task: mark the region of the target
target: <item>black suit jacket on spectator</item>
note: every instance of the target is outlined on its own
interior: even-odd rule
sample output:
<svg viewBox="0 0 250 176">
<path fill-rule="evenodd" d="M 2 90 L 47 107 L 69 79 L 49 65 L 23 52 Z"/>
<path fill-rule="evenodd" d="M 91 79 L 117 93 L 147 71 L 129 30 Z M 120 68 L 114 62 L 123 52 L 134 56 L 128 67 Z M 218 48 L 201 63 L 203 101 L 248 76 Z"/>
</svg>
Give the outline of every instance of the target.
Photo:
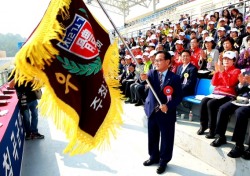
<svg viewBox="0 0 250 176">
<path fill-rule="evenodd" d="M 189 63 L 189 64 L 186 68 L 182 74 L 181 71 L 182 73 L 183 64 L 178 67 L 177 70 L 176 74 L 180 76 L 182 84 L 183 97 L 184 96 L 193 95 L 195 91 L 195 88 L 197 80 L 197 71 L 198 71 L 196 67 L 193 64 Z M 186 72 L 188 75 L 187 81 L 186 84 L 183 84 L 185 78 L 184 75 Z"/>
<path fill-rule="evenodd" d="M 165 50 L 168 51 L 175 51 L 175 45 L 173 40 L 171 44 L 168 42 L 167 41 L 164 45 Z"/>
</svg>

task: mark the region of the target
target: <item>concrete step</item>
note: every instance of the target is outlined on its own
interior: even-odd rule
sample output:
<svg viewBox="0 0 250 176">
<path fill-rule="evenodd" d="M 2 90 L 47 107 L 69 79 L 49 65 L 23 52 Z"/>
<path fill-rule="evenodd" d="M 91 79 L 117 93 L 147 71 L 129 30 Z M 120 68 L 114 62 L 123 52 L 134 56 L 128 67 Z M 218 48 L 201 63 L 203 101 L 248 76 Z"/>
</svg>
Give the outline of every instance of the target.
<svg viewBox="0 0 250 176">
<path fill-rule="evenodd" d="M 209 145 L 215 139 L 209 139 L 205 138 L 205 135 L 197 135 L 196 133 L 200 127 L 199 118 L 195 115 L 193 119 L 194 121 L 190 122 L 188 119 L 188 114 L 185 114 L 185 119 L 181 119 L 180 115 L 178 116 L 177 121 L 176 129 L 175 144 L 187 152 L 203 161 L 211 166 L 216 169 L 227 175 L 232 175 L 249 176 L 250 172 L 250 161 L 245 160 L 241 158 L 234 159 L 227 156 L 227 155 L 235 144 L 231 141 L 232 133 L 233 129 L 229 127 L 226 133 L 227 140 L 227 144 L 221 146 L 216 148 Z"/>
</svg>

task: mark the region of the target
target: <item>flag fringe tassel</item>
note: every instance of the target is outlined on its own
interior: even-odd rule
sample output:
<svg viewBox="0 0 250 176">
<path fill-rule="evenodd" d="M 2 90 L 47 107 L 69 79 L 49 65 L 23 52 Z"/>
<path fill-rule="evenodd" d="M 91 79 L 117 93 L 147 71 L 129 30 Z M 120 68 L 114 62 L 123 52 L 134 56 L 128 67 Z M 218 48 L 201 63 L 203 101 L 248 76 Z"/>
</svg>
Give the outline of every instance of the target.
<svg viewBox="0 0 250 176">
<path fill-rule="evenodd" d="M 52 45 L 51 40 L 57 39 L 56 40 L 61 41 L 62 37 L 64 34 L 64 28 L 60 25 L 56 19 L 58 12 L 62 13 L 62 16 L 66 18 L 68 15 L 68 11 L 71 0 L 51 0 L 50 4 L 41 22 L 35 31 L 22 48 L 16 55 L 14 74 L 15 71 L 15 81 L 21 84 L 31 81 L 33 82 L 33 88 L 36 89 L 43 87 L 43 94 L 38 106 L 41 115 L 48 118 L 52 119 L 58 129 L 64 131 L 69 142 L 64 152 L 72 155 L 85 153 L 95 148 L 102 149 L 106 148 L 110 143 L 111 136 L 116 137 L 116 130 L 122 123 L 121 115 L 122 113 L 122 99 L 120 91 L 118 88 L 119 81 L 114 79 L 114 77 L 118 76 L 118 52 L 117 43 L 110 45 L 106 53 L 102 68 L 103 68 L 104 77 L 109 88 L 111 98 L 111 102 L 109 110 L 102 124 L 94 137 L 91 136 L 83 131 L 78 127 L 79 121 L 79 117 L 76 111 L 57 97 L 46 75 L 43 71 L 45 64 L 50 64 L 55 55 L 59 53 Z M 59 11 L 55 11 L 55 9 L 59 9 Z"/>
</svg>

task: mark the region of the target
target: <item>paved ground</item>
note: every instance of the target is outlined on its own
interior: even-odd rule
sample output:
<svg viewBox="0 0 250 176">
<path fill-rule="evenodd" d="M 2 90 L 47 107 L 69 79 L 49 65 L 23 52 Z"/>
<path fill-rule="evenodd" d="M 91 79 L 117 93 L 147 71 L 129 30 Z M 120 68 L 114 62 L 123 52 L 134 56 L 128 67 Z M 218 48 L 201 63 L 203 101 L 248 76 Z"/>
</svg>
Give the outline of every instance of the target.
<svg viewBox="0 0 250 176">
<path fill-rule="evenodd" d="M 84 155 L 79 155 L 71 157 L 62 153 L 67 143 L 67 141 L 62 133 L 54 128 L 54 124 L 46 119 L 40 118 L 39 121 L 39 128 L 41 133 L 45 135 L 45 140 L 34 140 L 25 142 L 21 175 L 24 176 L 102 176 L 110 176 L 114 175 L 123 176 L 152 176 L 157 175 L 156 170 L 157 166 L 144 167 L 142 164 L 144 160 L 148 159 L 147 148 L 147 130 L 145 126 L 146 119 L 144 118 L 143 107 L 136 108 L 132 105 L 124 105 L 125 113 L 123 117 L 124 123 L 117 136 L 117 139 L 111 140 L 111 148 L 102 152 L 94 150 Z M 218 176 L 223 176 L 223 174 L 176 146 L 174 148 L 173 160 L 168 165 L 166 172 L 161 175 L 178 176 L 205 176 L 209 175 Z"/>
</svg>

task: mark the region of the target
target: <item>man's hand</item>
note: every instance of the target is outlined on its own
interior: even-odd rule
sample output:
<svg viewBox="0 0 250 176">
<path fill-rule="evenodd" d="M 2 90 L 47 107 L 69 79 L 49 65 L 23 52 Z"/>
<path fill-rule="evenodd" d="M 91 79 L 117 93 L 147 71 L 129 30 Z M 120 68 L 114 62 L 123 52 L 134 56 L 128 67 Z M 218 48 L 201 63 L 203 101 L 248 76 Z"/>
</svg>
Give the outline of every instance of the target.
<svg viewBox="0 0 250 176">
<path fill-rule="evenodd" d="M 147 74 L 143 73 L 141 73 L 140 76 L 141 80 L 143 80 L 144 82 L 144 80 L 148 79 L 148 78 Z"/>
<path fill-rule="evenodd" d="M 167 113 L 168 109 L 168 108 L 166 104 L 161 104 L 163 105 L 159 105 L 161 106 L 159 107 L 163 113 Z"/>
</svg>

